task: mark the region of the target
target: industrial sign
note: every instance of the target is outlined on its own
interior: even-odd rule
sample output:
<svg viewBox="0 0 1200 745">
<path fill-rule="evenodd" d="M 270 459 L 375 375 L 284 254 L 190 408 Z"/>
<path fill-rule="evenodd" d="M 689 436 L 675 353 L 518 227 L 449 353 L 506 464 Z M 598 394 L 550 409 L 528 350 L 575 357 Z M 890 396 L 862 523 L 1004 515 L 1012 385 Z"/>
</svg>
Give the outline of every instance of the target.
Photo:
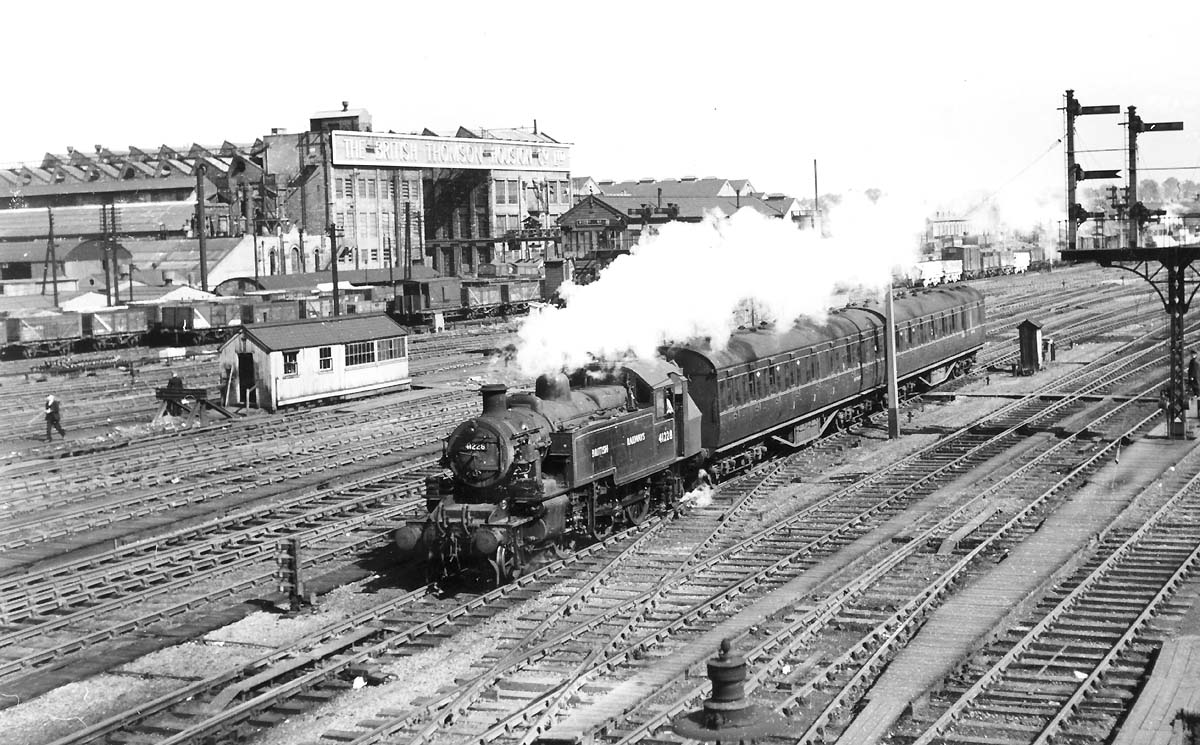
<svg viewBox="0 0 1200 745">
<path fill-rule="evenodd" d="M 501 140 L 440 137 L 354 132 L 332 132 L 333 163 L 337 166 L 424 168 L 452 168 L 523 171 L 569 171 L 569 145 Z"/>
</svg>

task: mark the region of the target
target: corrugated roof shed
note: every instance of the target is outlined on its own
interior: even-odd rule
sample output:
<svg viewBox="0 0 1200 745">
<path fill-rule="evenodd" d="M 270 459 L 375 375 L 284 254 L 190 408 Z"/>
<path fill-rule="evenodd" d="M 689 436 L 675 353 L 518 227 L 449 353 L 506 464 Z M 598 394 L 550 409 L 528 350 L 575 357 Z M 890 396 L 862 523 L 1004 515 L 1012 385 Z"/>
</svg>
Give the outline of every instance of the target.
<svg viewBox="0 0 1200 745">
<path fill-rule="evenodd" d="M 95 181 L 66 182 L 53 184 L 34 184 L 23 186 L 0 184 L 0 197 L 10 197 L 18 193 L 26 197 L 47 195 L 70 194 L 112 193 L 116 192 L 133 194 L 150 191 L 195 189 L 195 178 L 186 176 L 172 176 L 167 178 L 135 179 L 116 181 L 99 180 Z M 216 187 L 210 180 L 206 180 L 206 192 L 215 193 Z"/>
<path fill-rule="evenodd" d="M 120 241 L 120 245 L 127 249 L 132 256 L 135 266 L 142 270 L 159 272 L 168 271 L 185 275 L 190 272 L 199 273 L 199 239 L 180 239 L 157 240 L 128 240 Z M 206 239 L 206 258 L 209 268 L 214 267 L 221 261 L 243 241 L 243 237 L 223 238 L 224 237 Z"/>
<path fill-rule="evenodd" d="M 0 243 L 0 263 L 44 263 L 47 257 L 47 240 L 27 241 Z M 56 259 L 61 262 L 66 256 L 78 243 L 73 240 L 69 242 L 56 241 Z"/>
<path fill-rule="evenodd" d="M 408 330 L 385 314 L 364 314 L 268 324 L 257 324 L 242 327 L 240 332 L 265 349 L 272 351 L 296 349 L 390 338 L 407 334 Z"/>
<path fill-rule="evenodd" d="M 140 233 L 155 233 L 162 229 L 176 231 L 189 222 L 195 212 L 195 202 L 150 202 L 146 203 L 125 203 L 117 205 L 119 230 L 122 235 Z M 48 210 L 40 208 L 0 210 L 0 237 L 23 237 L 34 238 L 48 236 Z M 61 236 L 98 235 L 102 232 L 99 206 L 86 206 L 59 207 L 54 209 L 55 234 Z"/>
<path fill-rule="evenodd" d="M 261 276 L 258 281 L 260 289 L 274 291 L 315 289 L 317 285 L 331 282 L 331 271 Z M 351 284 L 364 285 L 390 284 L 392 277 L 397 282 L 404 280 L 404 271 L 402 267 L 396 267 L 390 274 L 388 269 L 339 270 L 339 286 L 343 288 Z M 412 266 L 411 279 L 427 279 L 440 276 L 437 271 L 422 265 Z"/>
</svg>

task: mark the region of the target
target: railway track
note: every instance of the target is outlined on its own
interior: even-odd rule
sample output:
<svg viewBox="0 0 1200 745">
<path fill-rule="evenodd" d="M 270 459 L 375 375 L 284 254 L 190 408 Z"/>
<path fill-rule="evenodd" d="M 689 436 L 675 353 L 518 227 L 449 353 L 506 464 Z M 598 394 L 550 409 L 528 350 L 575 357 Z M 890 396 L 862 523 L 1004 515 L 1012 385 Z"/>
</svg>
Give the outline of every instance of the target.
<svg viewBox="0 0 1200 745">
<path fill-rule="evenodd" d="M 837 735 L 831 723 L 853 706 L 899 646 L 903 645 L 927 614 L 974 571 L 984 567 L 1035 528 L 1053 497 L 1100 466 L 1122 440 L 1157 417 L 1156 412 L 1127 421 L 1082 463 L 1073 449 L 1076 437 L 1069 437 L 1014 470 L 971 499 L 908 529 L 899 548 L 877 552 L 875 558 L 849 566 L 818 592 L 806 594 L 797 606 L 786 605 L 761 618 L 739 644 L 754 671 L 747 688 L 760 686 L 754 695 L 759 703 L 770 704 L 789 716 L 792 730 L 803 735 L 788 741 L 827 742 Z M 582 735 L 595 737 L 597 741 L 627 743 L 663 738 L 660 731 L 675 716 L 696 706 L 708 687 L 684 674 L 658 683 L 661 690 L 638 701 L 629 700 L 617 715 L 597 719 Z M 1133 401 L 1101 412 L 1081 430 L 1091 432 Z M 1002 514 L 988 508 L 988 503 L 1008 503 Z"/>
<path fill-rule="evenodd" d="M 0 530 L 0 553 L 82 534 L 96 534 L 101 528 L 170 511 L 174 514 L 162 517 L 165 525 L 180 519 L 179 509 L 186 505 L 195 505 L 228 497 L 257 498 L 255 491 L 273 484 L 353 466 L 360 462 L 410 452 L 439 442 L 445 428 L 462 417 L 470 404 L 465 401 L 432 417 L 418 412 L 401 418 L 378 422 L 375 428 L 349 435 L 344 428 L 305 439 L 286 440 L 287 447 L 268 452 L 251 443 L 240 451 L 247 457 L 238 458 L 238 449 L 229 449 L 229 463 L 220 463 L 224 454 L 210 454 L 186 481 L 176 473 L 160 486 L 131 492 L 119 483 L 113 486 L 118 495 L 106 500 L 100 490 L 85 490 L 70 498 L 67 506 L 11 518 Z M 50 545 L 50 554 L 63 549 Z"/>
<path fill-rule="evenodd" d="M 1195 570 L 1200 552 L 1195 536 L 1200 523 L 1200 456 L 1194 455 L 1179 466 L 1189 474 L 1171 474 L 1172 479 L 1185 482 L 1163 500 L 1161 487 L 1147 491 L 1161 506 L 1135 530 L 1111 530 L 1081 568 L 1059 584 L 1037 605 L 1035 616 L 1011 630 L 966 663 L 959 680 L 946 685 L 934 697 L 923 721 L 909 720 L 899 728 L 903 737 L 916 745 L 977 742 L 984 739 L 1014 743 L 1046 743 L 1061 738 L 1105 742 L 1135 695 L 1155 647 L 1165 636 L 1171 622 L 1160 617 L 1180 591 L 1189 585 L 1196 590 Z"/>
<path fill-rule="evenodd" d="M 535 629 L 523 631 L 520 636 L 521 641 L 513 645 L 515 649 L 493 661 L 492 666 L 499 674 L 511 674 L 511 668 L 528 665 L 528 661 L 514 660 L 510 665 L 501 662 L 511 655 L 522 649 L 528 649 L 530 655 L 542 660 L 554 650 L 561 649 L 568 651 L 573 648 L 568 639 L 580 637 L 586 633 L 593 633 L 602 626 L 617 626 L 611 639 L 624 638 L 619 629 L 631 629 L 630 618 L 645 618 L 637 613 L 623 615 L 611 608 L 623 608 L 627 613 L 637 609 L 675 607 L 679 605 L 679 595 L 668 597 L 661 585 L 667 584 L 669 588 L 672 583 L 662 583 L 662 555 L 655 555 L 650 565 L 654 568 L 647 573 L 646 564 L 642 565 L 642 575 L 649 575 L 649 579 L 643 576 L 643 594 L 634 593 L 634 597 L 629 597 L 627 593 L 634 570 L 626 569 L 619 573 L 613 572 L 613 576 L 621 579 L 611 588 L 605 587 L 604 590 L 595 590 L 595 584 L 589 580 L 584 590 L 592 597 L 588 604 L 587 618 L 582 617 L 578 614 L 572 614 L 568 629 L 551 633 L 549 625 L 542 621 L 533 625 Z M 356 742 L 377 741 L 384 737 L 392 738 L 395 734 L 405 732 L 414 726 L 420 726 L 422 722 L 431 721 L 430 717 L 438 718 L 440 709 L 436 707 L 431 711 L 409 711 L 400 716 L 378 717 L 373 720 L 373 725 L 367 732 L 352 734 L 344 732 L 335 733 L 335 739 Z M 734 586 L 745 584 L 743 591 L 750 587 L 778 587 L 779 572 L 792 571 L 787 568 L 797 566 L 797 559 L 791 556 L 793 552 L 787 552 L 786 559 L 780 559 L 777 553 L 773 562 L 744 578 Z M 460 701 L 464 694 L 460 686 L 444 693 L 443 697 L 450 699 L 442 703 L 442 708 L 448 708 L 450 712 L 449 720 L 466 721 L 473 718 L 463 713 L 475 706 L 479 701 Z M 739 595 L 736 589 L 726 587 L 710 604 L 692 608 L 694 612 L 686 614 L 684 621 L 693 620 L 702 613 L 715 614 L 716 610 Z M 848 517 L 842 506 L 842 525 L 861 529 L 865 520 L 882 518 L 880 505 L 852 512 Z M 687 587 L 680 591 L 680 595 L 696 596 L 695 582 L 690 578 L 700 576 L 699 566 L 686 566 L 685 562 L 674 576 L 689 577 Z M 802 512 L 789 524 L 784 528 L 774 528 L 772 535 L 779 535 L 774 531 L 785 530 L 809 530 L 814 521 L 814 513 Z M 731 554 L 719 552 L 709 565 L 715 574 L 709 576 L 709 581 L 714 581 L 713 577 L 728 573 L 728 561 Z M 616 593 L 618 587 L 622 589 L 616 602 L 604 612 L 598 612 L 594 607 L 598 601 L 598 596 L 606 596 Z M 600 662 L 610 661 L 608 657 L 634 654 L 627 645 L 616 641 L 607 646 L 614 650 Z M 204 732 L 211 733 L 211 729 L 193 727 L 185 739 L 173 739 L 167 741 L 182 741 L 203 736 Z M 841 536 L 845 541 L 844 530 L 830 528 L 820 535 L 828 534 L 831 541 L 834 536 Z M 921 465 L 913 465 L 913 473 L 929 473 L 928 461 Z M 716 521 L 733 525 L 743 521 L 720 520 L 725 510 L 717 510 L 715 517 Z M 470 684 L 467 689 L 482 691 L 490 689 L 491 684 Z M 577 667 L 578 659 L 572 671 L 571 679 L 581 679 L 583 671 Z M 541 644 L 533 644 L 532 634 L 536 631 L 543 635 Z M 561 591 L 571 596 L 578 596 L 574 590 L 570 590 L 565 584 Z M 277 702 L 277 697 L 273 695 L 264 695 L 263 701 Z M 953 470 L 949 464 L 943 464 L 943 472 L 948 476 Z M 977 457 L 981 457 L 976 444 L 965 450 L 977 452 Z M 551 603 L 552 607 L 570 606 L 570 603 Z M 588 636 L 588 644 L 593 646 L 596 642 L 594 636 Z M 486 703 L 488 708 L 492 708 L 497 703 L 489 699 Z M 670 542 L 660 535 L 659 546 Z M 455 740 L 461 733 L 450 734 L 450 739 Z M 513 684 L 512 689 L 521 690 L 521 684 Z M 894 485 L 889 485 L 886 491 L 895 492 Z M 415 739 L 425 737 L 419 732 L 414 734 Z M 658 638 L 660 630 L 649 636 Z M 644 647 L 647 638 L 639 637 Z M 786 471 L 782 481 L 788 481 Z M 504 681 L 495 681 L 499 685 L 505 685 Z M 245 716 L 255 716 L 241 711 Z M 228 720 L 223 722 L 223 726 L 228 726 Z M 539 667 L 539 672 L 544 672 L 544 668 Z M 811 533 L 808 541 L 813 542 Z M 771 490 L 764 489 L 763 494 Z M 931 483 L 925 483 L 931 488 Z M 797 527 L 804 524 L 804 528 Z"/>
</svg>

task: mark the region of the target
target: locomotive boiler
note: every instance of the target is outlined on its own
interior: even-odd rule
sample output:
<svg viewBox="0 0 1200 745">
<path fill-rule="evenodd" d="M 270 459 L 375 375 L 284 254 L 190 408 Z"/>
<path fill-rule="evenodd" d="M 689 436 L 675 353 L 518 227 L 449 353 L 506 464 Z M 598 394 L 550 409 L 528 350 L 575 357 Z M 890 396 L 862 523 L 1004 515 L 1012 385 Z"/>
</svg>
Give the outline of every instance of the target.
<svg viewBox="0 0 1200 745">
<path fill-rule="evenodd" d="M 484 385 L 482 413 L 458 425 L 444 441 L 441 463 L 445 473 L 427 480 L 428 517 L 423 522 L 398 529 L 394 540 L 404 556 L 425 564 L 431 576 L 473 572 L 503 582 L 578 539 L 600 539 L 619 527 L 639 522 L 654 509 L 677 502 L 695 469 L 700 451 L 700 414 L 689 393 L 686 379 L 675 365 L 659 361 L 631 363 L 608 372 L 581 369 L 570 379 L 564 374 L 539 376 L 533 392 L 509 393 L 503 384 Z"/>
</svg>

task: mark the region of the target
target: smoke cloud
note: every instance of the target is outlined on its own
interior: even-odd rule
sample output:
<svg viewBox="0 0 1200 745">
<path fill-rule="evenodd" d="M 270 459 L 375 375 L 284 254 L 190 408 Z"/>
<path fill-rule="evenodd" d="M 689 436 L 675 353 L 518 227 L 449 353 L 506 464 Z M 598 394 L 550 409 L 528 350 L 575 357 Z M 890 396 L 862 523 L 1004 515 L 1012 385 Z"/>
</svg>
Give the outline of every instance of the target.
<svg viewBox="0 0 1200 745">
<path fill-rule="evenodd" d="M 593 283 L 581 286 L 568 283 L 559 289 L 566 302 L 566 308 L 548 308 L 527 318 L 520 328 L 517 361 L 522 372 L 531 375 L 579 367 L 599 359 L 614 363 L 630 357 L 653 358 L 662 344 L 707 337 L 716 349 L 724 345 L 733 331 L 750 316 L 756 321 L 775 320 L 782 330 L 798 317 L 823 318 L 830 306 L 844 304 L 844 292 L 855 287 L 881 289 L 889 283 L 892 267 L 915 261 L 917 239 L 923 227 L 923 211 L 902 208 L 897 201 L 886 197 L 875 201 L 853 193 L 825 217 L 823 230 L 799 230 L 791 221 L 768 217 L 748 207 L 729 217 L 713 214 L 700 223 L 667 223 L 654 236 L 644 236 L 630 254 L 617 257 Z"/>
</svg>

